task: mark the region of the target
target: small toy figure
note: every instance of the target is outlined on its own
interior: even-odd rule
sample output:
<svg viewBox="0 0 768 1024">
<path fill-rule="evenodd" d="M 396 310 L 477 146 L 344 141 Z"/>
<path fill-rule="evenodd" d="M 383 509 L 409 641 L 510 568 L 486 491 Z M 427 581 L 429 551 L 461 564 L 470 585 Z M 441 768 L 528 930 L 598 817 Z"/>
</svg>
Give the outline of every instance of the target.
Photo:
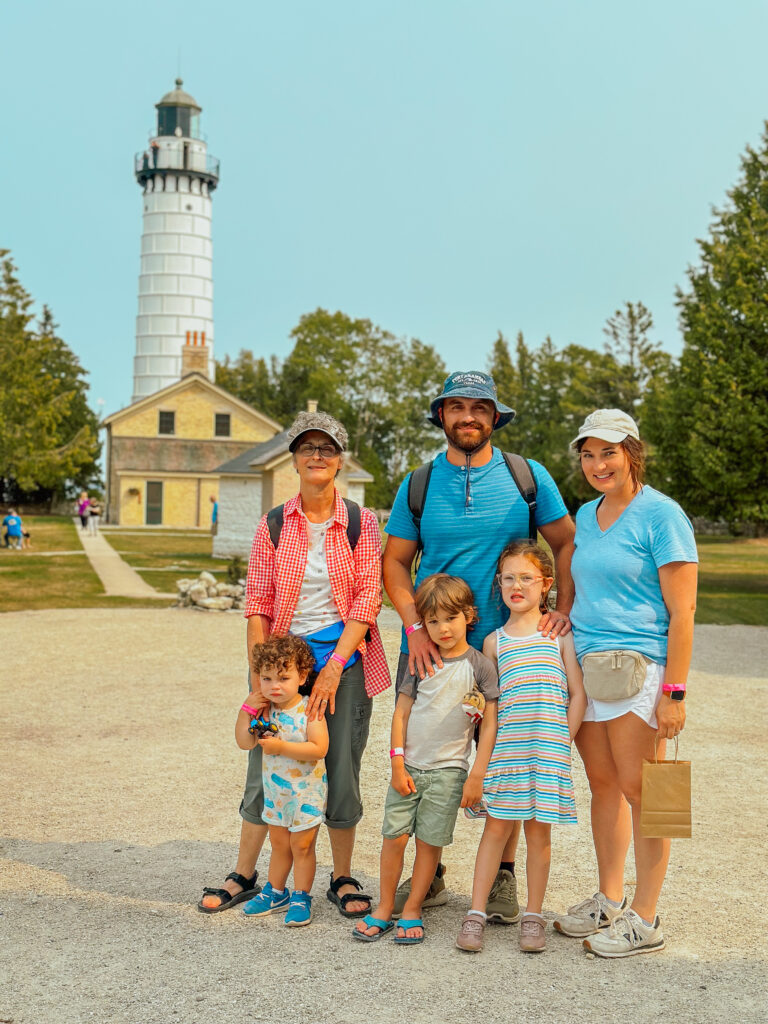
<svg viewBox="0 0 768 1024">
<path fill-rule="evenodd" d="M 476 726 L 482 720 L 485 708 L 485 698 L 481 691 L 475 686 L 473 690 L 465 694 L 462 699 L 462 707 L 469 717 L 471 722 Z"/>
<path fill-rule="evenodd" d="M 273 723 L 268 722 L 265 718 L 261 717 L 251 719 L 248 731 L 251 734 L 257 734 L 260 739 L 267 735 L 278 735 L 278 727 Z"/>
</svg>

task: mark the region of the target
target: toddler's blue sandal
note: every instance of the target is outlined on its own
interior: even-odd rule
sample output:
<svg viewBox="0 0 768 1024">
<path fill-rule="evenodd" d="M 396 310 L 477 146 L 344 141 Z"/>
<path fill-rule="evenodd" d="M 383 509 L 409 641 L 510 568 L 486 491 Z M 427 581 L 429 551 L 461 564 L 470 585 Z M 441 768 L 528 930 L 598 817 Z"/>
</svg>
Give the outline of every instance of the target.
<svg viewBox="0 0 768 1024">
<path fill-rule="evenodd" d="M 395 944 L 410 945 L 423 943 L 425 935 L 425 927 L 422 919 L 401 919 L 396 922 L 396 927 L 405 930 L 418 927 L 422 929 L 422 936 L 410 937 L 406 935 L 400 936 L 395 936 L 393 940 Z"/>
<path fill-rule="evenodd" d="M 362 923 L 367 927 L 375 927 L 381 929 L 376 934 L 370 935 L 358 930 L 356 925 L 352 930 L 352 934 L 354 938 L 360 941 L 369 943 L 378 941 L 385 934 L 396 927 L 392 920 L 386 921 L 374 917 L 369 914 L 362 919 Z"/>
</svg>

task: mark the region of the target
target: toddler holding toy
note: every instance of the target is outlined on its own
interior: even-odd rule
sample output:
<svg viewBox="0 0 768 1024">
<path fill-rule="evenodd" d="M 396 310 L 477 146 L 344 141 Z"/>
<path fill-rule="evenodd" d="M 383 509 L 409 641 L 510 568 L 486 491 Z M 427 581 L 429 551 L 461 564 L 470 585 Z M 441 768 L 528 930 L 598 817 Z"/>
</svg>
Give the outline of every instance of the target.
<svg viewBox="0 0 768 1024">
<path fill-rule="evenodd" d="M 264 643 L 254 646 L 252 657 L 253 674 L 260 679 L 261 694 L 252 693 L 243 705 L 238 715 L 235 732 L 238 746 L 246 751 L 258 745 L 263 749 L 264 822 L 268 824 L 271 852 L 267 882 L 262 891 L 244 905 L 243 912 L 250 917 L 263 917 L 276 912 L 286 912 L 285 924 L 293 927 L 307 925 L 311 922 L 311 891 L 316 869 L 315 845 L 320 825 L 323 821 L 327 794 L 327 780 L 324 762 L 329 740 L 325 718 L 309 721 L 307 714 L 307 699 L 298 694 L 314 664 L 314 656 L 306 643 L 298 637 L 272 634 Z M 270 735 L 258 721 L 263 715 L 268 725 L 276 727 L 277 735 Z M 286 883 L 292 865 L 295 889 L 289 894 Z M 270 705 L 268 716 L 263 705 L 266 700 Z"/>
<path fill-rule="evenodd" d="M 425 930 L 421 916 L 422 904 L 436 871 L 443 846 L 451 844 L 459 807 L 471 806 L 480 800 L 483 780 L 495 737 L 498 682 L 494 663 L 467 643 L 466 631 L 477 619 L 472 591 L 463 579 L 439 573 L 426 578 L 415 591 L 415 604 L 421 622 L 440 651 L 444 666 L 431 676 L 407 675 L 399 686 L 391 730 L 391 783 L 387 795 L 382 828 L 383 840 L 380 862 L 380 902 L 375 912 L 364 917 L 353 930 L 353 938 L 372 943 L 396 927 L 395 943 L 409 945 L 423 942 Z M 396 926 L 392 921 L 396 891 L 403 867 L 404 854 L 410 834 L 415 834 L 416 853 L 409 896 Z M 474 766 L 468 775 L 470 751 L 475 722 L 463 707 L 464 696 L 476 685 L 486 701 Z"/>
<path fill-rule="evenodd" d="M 506 625 L 484 639 L 483 653 L 497 661 L 500 684 L 497 737 L 482 787 L 487 816 L 476 860 L 471 907 L 463 922 L 456 943 L 458 948 L 472 953 L 481 951 L 486 920 L 485 906 L 506 843 L 516 820 L 523 820 L 526 840 L 527 907 L 521 921 L 520 948 L 525 952 L 542 952 L 545 947 L 545 920 L 541 912 L 551 863 L 551 823 L 577 823 L 570 765 L 570 746 L 586 710 L 586 696 L 571 634 L 552 638 L 536 629 L 555 575 L 552 560 L 544 550 L 526 541 L 510 543 L 500 555 L 496 580 L 510 614 Z"/>
</svg>

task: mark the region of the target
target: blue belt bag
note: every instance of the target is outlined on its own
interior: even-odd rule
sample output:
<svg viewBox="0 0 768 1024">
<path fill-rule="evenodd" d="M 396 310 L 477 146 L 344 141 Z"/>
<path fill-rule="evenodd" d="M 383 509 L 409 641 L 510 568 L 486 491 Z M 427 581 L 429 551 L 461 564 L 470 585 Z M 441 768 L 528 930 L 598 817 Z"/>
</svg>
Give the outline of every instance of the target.
<svg viewBox="0 0 768 1024">
<path fill-rule="evenodd" d="M 301 637 L 310 647 L 315 658 L 314 671 L 318 673 L 325 667 L 334 651 L 337 643 L 343 632 L 345 624 L 341 621 L 313 633 Z M 357 662 L 361 656 L 359 651 L 355 651 L 343 668 L 348 668 Z"/>
</svg>

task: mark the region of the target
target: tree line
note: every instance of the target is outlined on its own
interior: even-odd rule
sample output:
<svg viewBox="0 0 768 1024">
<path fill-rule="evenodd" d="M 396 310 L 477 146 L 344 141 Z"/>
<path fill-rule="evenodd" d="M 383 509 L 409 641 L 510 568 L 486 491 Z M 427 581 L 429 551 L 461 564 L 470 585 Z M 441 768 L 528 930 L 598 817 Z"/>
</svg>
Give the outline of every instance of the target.
<svg viewBox="0 0 768 1024">
<path fill-rule="evenodd" d="M 650 447 L 648 481 L 676 499 L 691 513 L 768 530 L 768 123 L 758 147 L 745 150 L 738 181 L 720 208 L 715 208 L 708 238 L 699 241 L 699 263 L 687 270 L 687 285 L 676 292 L 684 348 L 679 359 L 673 359 L 653 336 L 653 316 L 641 301 L 626 302 L 607 319 L 602 341 L 594 348 L 571 344 L 557 348 L 549 337 L 534 347 L 519 333 L 512 343 L 500 332 L 492 344 L 486 367 L 496 380 L 501 400 L 518 410 L 514 423 L 497 434 L 497 445 L 543 462 L 552 473 L 572 511 L 587 495 L 568 445 L 586 415 L 597 407 L 619 407 L 635 416 Z M 247 349 L 216 364 L 216 383 L 286 426 L 310 398 L 343 421 L 349 433 L 351 450 L 373 476 L 366 502 L 376 507 L 389 507 L 402 476 L 439 449 L 442 435 L 425 421 L 429 402 L 439 391 L 448 371 L 437 349 L 414 338 L 399 338 L 368 320 L 319 309 L 304 315 L 291 333 L 293 348 L 285 360 L 257 356 Z M 47 306 L 35 322 L 31 298 L 21 285 L 9 253 L 0 249 L 0 480 L 6 500 L 39 500 L 91 485 L 98 473 L 97 421 L 86 400 L 85 370 L 61 338 Z M 473 348 L 454 369 L 482 368 L 483 358 Z"/>
</svg>

